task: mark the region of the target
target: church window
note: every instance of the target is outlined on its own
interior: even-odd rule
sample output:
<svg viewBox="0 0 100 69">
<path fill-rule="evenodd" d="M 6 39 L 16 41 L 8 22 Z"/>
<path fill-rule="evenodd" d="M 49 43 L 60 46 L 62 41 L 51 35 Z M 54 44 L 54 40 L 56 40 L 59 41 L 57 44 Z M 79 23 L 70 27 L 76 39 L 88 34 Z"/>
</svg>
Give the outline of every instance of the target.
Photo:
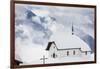
<svg viewBox="0 0 100 69">
<path fill-rule="evenodd" d="M 73 55 L 75 55 L 75 49 L 73 52 Z"/>
<path fill-rule="evenodd" d="M 87 51 L 86 50 L 85 55 L 87 55 Z"/>
<path fill-rule="evenodd" d="M 67 57 L 69 55 L 69 51 L 67 51 Z"/>
<path fill-rule="evenodd" d="M 54 59 L 56 55 L 54 54 L 56 53 L 53 53 L 53 57 Z"/>
</svg>

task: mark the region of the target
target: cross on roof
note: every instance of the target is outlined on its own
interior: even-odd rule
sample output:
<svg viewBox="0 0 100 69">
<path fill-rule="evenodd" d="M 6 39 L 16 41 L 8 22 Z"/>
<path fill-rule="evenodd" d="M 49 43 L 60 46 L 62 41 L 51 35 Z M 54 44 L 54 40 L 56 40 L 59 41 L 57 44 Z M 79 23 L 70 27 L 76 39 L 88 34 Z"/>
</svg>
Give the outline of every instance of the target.
<svg viewBox="0 0 100 69">
<path fill-rule="evenodd" d="M 45 64 L 45 60 L 49 58 L 45 58 L 45 56 L 42 56 L 44 57 L 39 60 L 43 60 L 43 64 Z"/>
</svg>

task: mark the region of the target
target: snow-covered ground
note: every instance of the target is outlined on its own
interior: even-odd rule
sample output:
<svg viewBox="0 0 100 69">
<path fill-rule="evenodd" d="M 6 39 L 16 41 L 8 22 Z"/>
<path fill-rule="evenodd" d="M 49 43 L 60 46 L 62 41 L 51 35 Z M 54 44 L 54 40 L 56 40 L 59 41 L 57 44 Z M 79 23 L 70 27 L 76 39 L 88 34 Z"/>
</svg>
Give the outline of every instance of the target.
<svg viewBox="0 0 100 69">
<path fill-rule="evenodd" d="M 43 58 L 44 55 L 45 55 L 45 57 L 48 59 L 45 59 L 45 64 L 50 64 L 50 63 L 69 63 L 69 62 L 83 62 L 83 61 L 94 61 L 94 54 L 88 55 L 88 56 L 80 56 L 80 57 L 78 56 L 78 57 L 62 57 L 62 58 L 51 58 L 47 56 L 48 55 L 48 52 L 45 54 L 40 51 L 40 52 L 38 52 L 32 55 L 31 53 L 31 59 L 29 55 L 27 57 L 24 58 L 27 58 L 28 57 L 28 59 L 22 64 L 21 65 L 30 65 L 30 64 L 43 64 L 43 60 L 40 60 L 41 58 Z M 38 54 L 38 56 L 35 55 Z M 27 56 L 27 53 L 26 53 Z M 43 51 L 43 50 L 42 50 Z M 24 55 L 23 55 L 24 56 Z M 31 60 L 31 61 L 30 60 Z M 29 62 L 30 61 L 30 62 Z"/>
</svg>

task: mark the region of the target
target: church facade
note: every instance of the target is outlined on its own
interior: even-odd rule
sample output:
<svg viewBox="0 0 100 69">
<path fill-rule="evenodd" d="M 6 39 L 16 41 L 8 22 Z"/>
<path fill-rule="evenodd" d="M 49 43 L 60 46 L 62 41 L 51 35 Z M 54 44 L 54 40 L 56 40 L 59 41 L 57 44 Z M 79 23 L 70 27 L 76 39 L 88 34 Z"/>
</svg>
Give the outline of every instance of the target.
<svg viewBox="0 0 100 69">
<path fill-rule="evenodd" d="M 57 58 L 68 57 L 72 57 L 70 56 L 74 57 L 77 56 L 75 57 L 82 56 L 87 56 L 91 54 L 91 51 L 82 51 L 81 47 L 77 48 L 68 48 L 62 49 L 58 48 L 55 42 L 53 41 L 51 42 L 49 42 L 47 47 L 46 50 L 49 51 L 49 57 L 53 58 Z"/>
</svg>

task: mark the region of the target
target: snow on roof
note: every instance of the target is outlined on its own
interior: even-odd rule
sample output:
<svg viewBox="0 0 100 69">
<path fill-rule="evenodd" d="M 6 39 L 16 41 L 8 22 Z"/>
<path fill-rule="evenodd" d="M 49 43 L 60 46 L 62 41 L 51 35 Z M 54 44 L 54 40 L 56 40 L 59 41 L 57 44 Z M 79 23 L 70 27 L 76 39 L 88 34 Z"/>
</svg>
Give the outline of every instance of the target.
<svg viewBox="0 0 100 69">
<path fill-rule="evenodd" d="M 53 32 L 52 36 L 51 36 L 49 41 L 51 42 L 54 41 L 58 49 L 62 49 L 71 48 L 81 48 L 82 51 L 91 51 L 91 50 L 87 44 L 81 39 L 77 36 L 76 35 L 72 35 L 72 31 L 71 27 L 72 29 L 71 24 L 67 27 L 65 29 L 64 26 L 63 26 L 59 24 L 60 25 L 57 24 L 56 26 L 55 24 L 56 30 L 54 31 Z"/>
<path fill-rule="evenodd" d="M 63 33 L 60 34 L 56 35 L 54 35 L 52 36 L 50 41 L 54 41 L 58 49 L 62 49 L 73 48 L 81 48 L 82 51 L 91 51 L 91 49 L 89 47 L 83 40 L 78 37 L 74 35 L 69 34 L 71 35 L 67 35 Z"/>
<path fill-rule="evenodd" d="M 89 51 L 90 49 L 88 45 L 82 40 L 78 37 L 74 35 L 70 35 L 72 36 L 68 36 L 67 38 L 59 40 L 56 40 L 55 42 L 59 50 L 60 49 L 73 48 L 81 48 L 82 51 Z M 60 37 L 59 36 L 59 38 L 60 38 Z"/>
</svg>

